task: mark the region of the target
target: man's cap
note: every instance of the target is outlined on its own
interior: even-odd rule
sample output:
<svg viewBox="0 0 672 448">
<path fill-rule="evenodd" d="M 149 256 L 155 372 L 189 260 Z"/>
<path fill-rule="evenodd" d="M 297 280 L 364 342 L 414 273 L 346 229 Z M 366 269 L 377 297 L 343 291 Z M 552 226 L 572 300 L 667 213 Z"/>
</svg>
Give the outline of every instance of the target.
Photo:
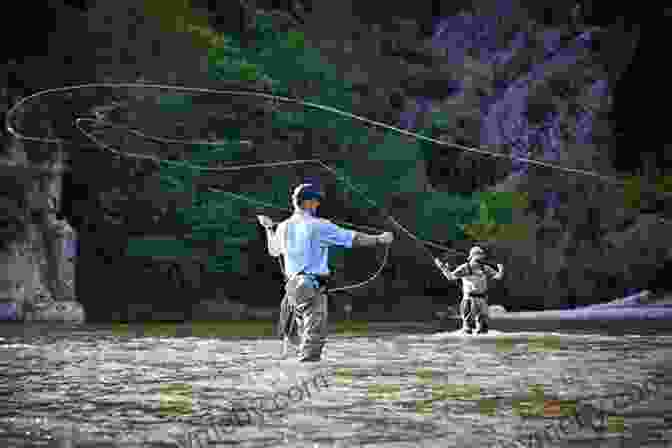
<svg viewBox="0 0 672 448">
<path fill-rule="evenodd" d="M 300 184 L 295 190 L 293 196 L 297 198 L 299 201 L 304 200 L 316 199 L 321 201 L 324 200 L 325 194 L 317 185 L 313 184 Z"/>
<path fill-rule="evenodd" d="M 295 209 L 299 209 L 301 201 L 315 199 L 322 201 L 324 200 L 325 194 L 317 185 L 313 184 L 304 183 L 296 187 L 293 192 L 292 197 L 292 203 Z"/>
</svg>

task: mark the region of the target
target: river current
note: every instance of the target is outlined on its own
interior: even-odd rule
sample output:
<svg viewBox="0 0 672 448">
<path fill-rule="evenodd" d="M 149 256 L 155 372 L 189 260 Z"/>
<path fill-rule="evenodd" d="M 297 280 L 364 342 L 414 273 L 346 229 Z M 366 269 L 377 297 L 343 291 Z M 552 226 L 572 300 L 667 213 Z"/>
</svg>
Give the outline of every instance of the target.
<svg viewBox="0 0 672 448">
<path fill-rule="evenodd" d="M 310 393 L 263 417 L 254 413 L 247 424 L 212 433 L 210 446 L 272 447 L 279 446 L 306 447 L 503 447 L 552 423 L 573 403 L 590 403 L 610 414 L 602 426 L 569 429 L 556 442 L 544 441 L 545 446 L 672 447 L 672 418 L 668 381 L 672 356 L 672 336 L 522 333 L 500 334 L 478 339 L 394 332 L 330 334 L 323 362 L 313 366 L 291 368 L 292 363 L 279 363 L 280 341 L 269 337 L 216 337 L 144 332 L 117 326 L 83 326 L 79 327 L 2 325 L 0 333 L 0 447 L 170 447 L 207 446 L 186 435 L 200 430 L 202 434 L 224 417 L 233 403 L 251 403 L 254 398 L 269 397 L 312 375 L 323 375 L 325 386 L 311 388 Z M 633 385 L 640 385 L 655 381 L 655 392 L 644 396 L 633 393 Z M 626 398 L 618 407 L 608 397 L 620 394 Z"/>
</svg>

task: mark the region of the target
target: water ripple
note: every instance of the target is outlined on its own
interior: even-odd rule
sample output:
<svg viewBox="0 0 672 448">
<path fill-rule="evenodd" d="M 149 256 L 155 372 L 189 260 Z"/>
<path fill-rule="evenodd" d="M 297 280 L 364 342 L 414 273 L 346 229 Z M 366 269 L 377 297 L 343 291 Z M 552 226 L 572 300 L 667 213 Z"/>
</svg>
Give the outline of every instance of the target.
<svg viewBox="0 0 672 448">
<path fill-rule="evenodd" d="M 542 427 L 555 403 L 589 400 L 597 404 L 603 396 L 629 393 L 629 383 L 641 383 L 652 374 L 666 375 L 672 352 L 672 339 L 664 337 L 520 334 L 468 342 L 449 338 L 403 335 L 371 335 L 364 337 L 330 337 L 321 369 L 327 372 L 330 387 L 311 391 L 310 397 L 290 404 L 285 409 L 265 414 L 247 427 L 232 428 L 221 446 L 348 446 L 496 446 Z M 37 335 L 0 339 L 0 396 L 4 405 L 0 415 L 0 445 L 9 447 L 182 446 L 186 431 L 206 430 L 208 425 L 226 418 L 232 405 L 286 391 L 302 376 L 288 368 L 278 368 L 279 342 L 267 339 L 222 340 L 211 338 L 124 338 L 93 328 L 52 337 Z M 670 437 L 670 430 L 664 424 L 664 409 L 658 413 L 626 417 L 621 429 L 629 438 L 643 418 L 652 438 Z M 577 436 L 596 443 L 603 436 L 583 429 Z M 666 406 L 666 400 L 659 397 L 657 406 Z"/>
</svg>

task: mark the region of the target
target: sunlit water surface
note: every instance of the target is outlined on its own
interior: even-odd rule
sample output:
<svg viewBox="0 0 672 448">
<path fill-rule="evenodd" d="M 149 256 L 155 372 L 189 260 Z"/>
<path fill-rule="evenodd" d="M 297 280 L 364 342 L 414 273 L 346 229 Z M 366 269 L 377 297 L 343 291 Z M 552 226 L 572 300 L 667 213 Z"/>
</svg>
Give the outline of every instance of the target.
<svg viewBox="0 0 672 448">
<path fill-rule="evenodd" d="M 542 428 L 556 417 L 540 411 L 521 412 L 541 394 L 543 401 L 594 398 L 627 389 L 628 384 L 667 378 L 672 354 L 672 336 L 639 336 L 559 335 L 520 333 L 475 339 L 414 334 L 371 333 L 365 336 L 330 336 L 326 351 L 326 360 L 313 367 L 291 367 L 292 363 L 279 363 L 280 342 L 269 338 L 139 337 L 100 327 L 47 328 L 29 335 L 16 326 L 0 338 L 0 447 L 185 447 L 185 432 L 206 428 L 223 415 L 232 403 L 285 390 L 301 378 L 323 372 L 330 386 L 311 390 L 311 396 L 250 424 L 222 435 L 215 446 L 271 447 L 276 446 L 321 447 L 379 446 L 384 447 L 492 447 Z M 571 446 L 664 446 L 672 439 L 668 387 L 663 385 L 660 393 L 625 410 L 620 429 L 600 433 L 587 429 L 571 434 Z"/>
</svg>

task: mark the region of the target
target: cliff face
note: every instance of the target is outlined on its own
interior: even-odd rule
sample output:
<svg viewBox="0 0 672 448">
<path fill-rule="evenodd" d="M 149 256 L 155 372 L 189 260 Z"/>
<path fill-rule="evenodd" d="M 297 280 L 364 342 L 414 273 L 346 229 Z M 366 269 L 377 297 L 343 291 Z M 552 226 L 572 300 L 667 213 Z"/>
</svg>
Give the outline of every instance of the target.
<svg viewBox="0 0 672 448">
<path fill-rule="evenodd" d="M 0 301 L 13 304 L 13 312 L 7 312 L 6 318 L 23 319 L 28 312 L 33 317 L 35 311 L 48 309 L 56 301 L 62 302 L 75 300 L 74 281 L 74 256 L 68 248 L 76 239 L 74 232 L 66 220 L 57 219 L 55 212 L 61 194 L 60 187 L 61 176 L 57 174 L 45 175 L 45 171 L 63 166 L 61 159 L 58 163 L 31 167 L 20 145 L 14 145 L 4 160 L 2 170 L 4 175 L 0 180 L 2 187 L 3 220 L 2 233 L 3 268 L 1 275 Z M 79 316 L 74 320 L 83 320 Z M 72 306 L 78 307 L 75 301 Z"/>
<path fill-rule="evenodd" d="M 74 281 L 75 259 L 70 249 L 64 251 L 76 237 L 67 220 L 56 215 L 61 210 L 62 169 L 67 163 L 67 153 L 59 146 L 28 142 L 18 142 L 10 138 L 3 125 L 0 161 L 0 196 L 2 220 L 0 242 L 3 260 L 0 276 L 0 302 L 11 303 L 2 319 L 24 318 L 41 320 L 49 312 L 49 320 L 83 321 L 83 309 L 75 300 Z M 84 45 L 75 45 L 79 30 L 73 25 L 80 17 L 77 11 L 65 5 L 51 4 L 41 11 L 39 7 L 15 4 L 12 15 L 2 17 L 10 23 L 30 23 L 29 17 L 40 17 L 34 24 L 32 39 L 19 43 L 10 34 L 2 36 L 8 44 L 3 48 L 0 75 L 0 109 L 4 112 L 22 97 L 40 88 L 49 88 L 78 78 L 68 76 L 68 72 L 83 74 L 74 50 L 83 51 Z M 29 134 L 45 136 L 55 136 L 54 117 L 60 115 L 52 108 L 52 115 L 47 112 L 51 105 L 47 102 L 25 108 L 15 118 L 15 126 L 26 126 Z M 6 22 L 4 29 L 9 30 L 11 26 Z M 41 114 L 51 117 L 46 119 Z"/>
<path fill-rule="evenodd" d="M 642 173 L 661 190 L 670 189 L 653 161 L 644 173 L 616 166 L 617 127 L 613 121 L 616 87 L 634 56 L 643 31 L 611 19 L 601 23 L 591 18 L 594 13 L 557 1 L 552 11 L 521 1 L 464 1 L 437 8 L 431 1 L 404 8 L 395 5 L 384 18 L 361 5 L 323 0 L 282 12 L 260 1 L 253 7 L 224 11 L 176 2 L 98 2 L 82 13 L 63 7 L 61 19 L 76 22 L 81 48 L 61 31 L 54 32 L 50 52 L 77 60 L 79 69 L 59 74 L 64 85 L 80 80 L 145 81 L 204 87 L 253 86 L 305 98 L 452 143 L 609 174 L 626 173 L 634 176 L 625 190 L 593 178 L 415 140 L 320 112 L 285 112 L 271 101 L 209 99 L 157 101 L 156 92 L 94 93 L 49 104 L 53 130 L 77 143 L 66 148 L 75 172 L 68 183 L 63 211 L 82 239 L 77 293 L 103 317 L 110 316 L 118 298 L 183 312 L 191 303 L 226 293 L 258 305 L 276 302 L 278 269 L 264 253 L 263 237 L 254 224 L 231 221 L 231 215 L 250 219 L 257 210 L 199 192 L 205 184 L 279 204 L 287 203 L 290 185 L 315 172 L 308 169 L 255 171 L 239 175 L 199 176 L 83 150 L 83 140 L 69 123 L 73 114 L 98 113 L 153 135 L 200 138 L 246 136 L 254 141 L 253 148 L 231 148 L 222 162 L 285 160 L 316 157 L 330 160 L 382 207 L 419 236 L 465 250 L 475 242 L 489 247 L 495 258 L 507 265 L 507 275 L 494 296 L 508 308 L 549 307 L 596 302 L 623 294 L 626 289 L 650 286 L 658 269 L 670 260 L 669 224 L 663 218 L 660 196 L 643 191 Z M 415 304 L 429 290 L 447 286 L 411 240 L 400 235 L 382 282 L 351 292 L 355 297 L 400 296 Z M 324 214 L 379 228 L 387 225 L 361 197 L 332 181 Z M 5 222 L 6 241 L 56 244 L 44 223 L 6 207 L 14 222 Z M 380 254 L 346 255 L 335 253 L 336 283 L 354 283 L 376 269 Z M 170 255 L 147 254 L 123 258 L 141 235 L 147 241 L 161 237 L 171 240 Z M 156 151 L 156 143 L 108 132 L 109 143 L 133 146 L 135 152 Z M 30 74 L 32 90 L 53 86 L 33 70 L 40 58 L 22 72 Z M 17 204 L 26 199 L 32 185 L 18 188 Z M 126 279 L 100 288 L 99 277 Z M 32 262 L 32 273 L 50 256 L 45 253 Z M 165 147 L 169 157 L 185 157 L 179 148 Z M 36 284 L 26 300 L 33 301 L 42 287 Z M 25 145 L 29 154 L 45 152 L 36 145 Z M 58 197 L 58 177 L 52 183 Z"/>
</svg>

